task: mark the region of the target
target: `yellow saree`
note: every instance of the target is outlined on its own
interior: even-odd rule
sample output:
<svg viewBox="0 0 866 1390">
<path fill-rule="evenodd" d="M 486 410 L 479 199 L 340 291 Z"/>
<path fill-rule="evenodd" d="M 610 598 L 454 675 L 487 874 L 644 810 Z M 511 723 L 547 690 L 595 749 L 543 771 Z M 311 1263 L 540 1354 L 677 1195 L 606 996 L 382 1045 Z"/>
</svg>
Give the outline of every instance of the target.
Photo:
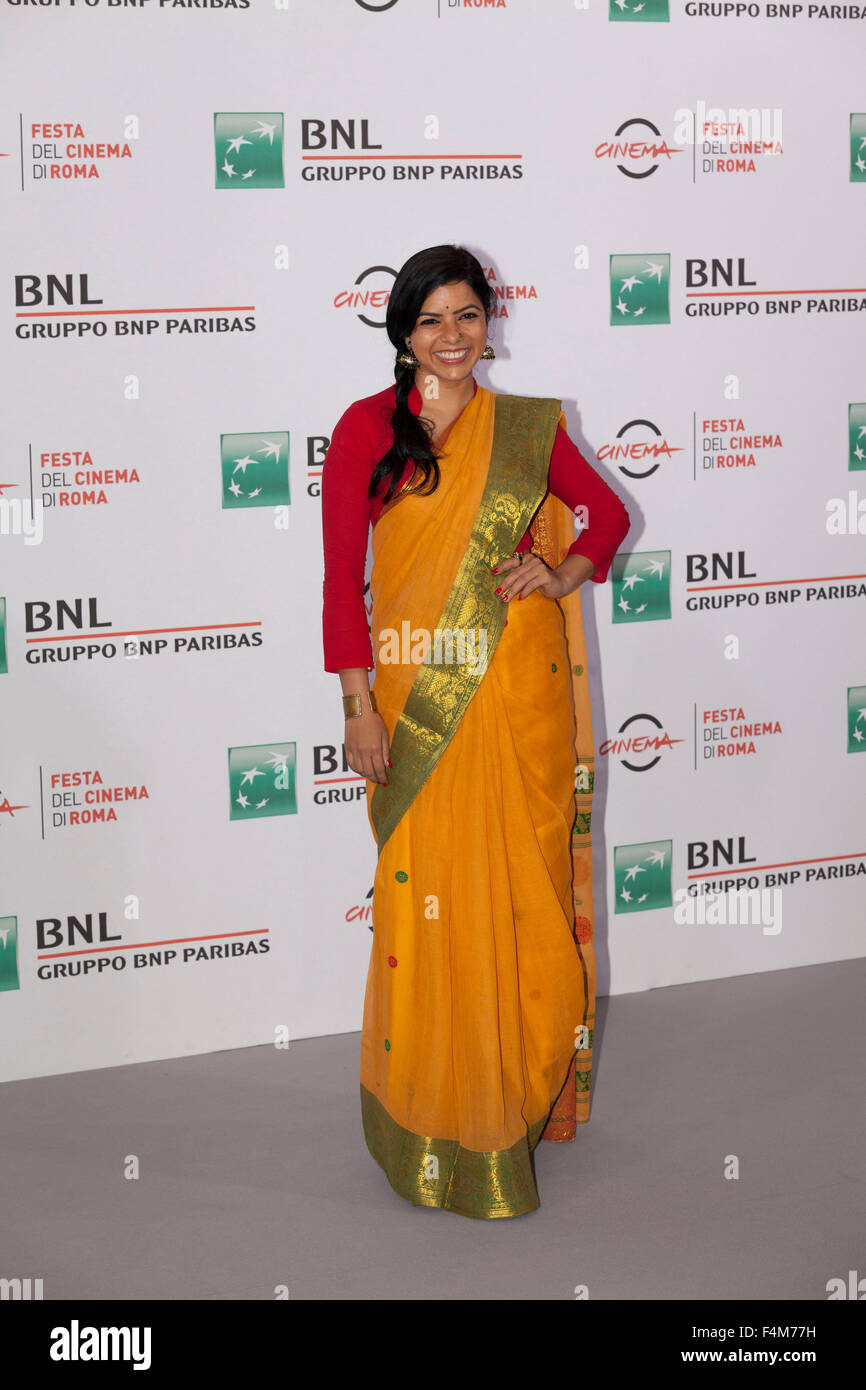
<svg viewBox="0 0 866 1390">
<path fill-rule="evenodd" d="M 372 617 L 376 701 L 389 733 L 392 765 L 388 787 L 367 782 L 368 812 L 378 850 L 373 899 L 373 938 L 364 1007 L 360 1077 L 363 1127 L 368 1148 L 397 1192 L 410 1201 L 481 1218 L 517 1216 L 540 1206 L 530 1155 L 540 1138 L 569 1139 L 588 1115 L 595 980 L 592 934 L 590 816 L 592 781 L 592 740 L 579 593 L 554 601 L 537 593 L 503 604 L 490 568 L 511 553 L 532 520 L 534 550 L 554 566 L 574 539 L 570 508 L 546 493 L 550 453 L 562 414 L 558 400 L 496 395 L 481 386 L 452 426 L 440 455 L 441 482 L 429 496 L 405 492 L 383 512 L 373 530 Z"/>
</svg>

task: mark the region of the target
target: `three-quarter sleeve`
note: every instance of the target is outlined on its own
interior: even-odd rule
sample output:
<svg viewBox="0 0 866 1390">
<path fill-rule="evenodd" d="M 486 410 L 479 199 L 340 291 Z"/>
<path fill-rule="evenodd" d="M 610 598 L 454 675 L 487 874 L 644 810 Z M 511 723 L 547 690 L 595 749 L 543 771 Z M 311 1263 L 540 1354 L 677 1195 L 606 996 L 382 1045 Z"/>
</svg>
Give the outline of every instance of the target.
<svg viewBox="0 0 866 1390">
<path fill-rule="evenodd" d="M 549 474 L 549 490 L 573 510 L 580 506 L 586 508 L 588 523 L 566 553 L 583 555 L 597 567 L 590 578 L 597 583 L 606 579 L 613 558 L 628 533 L 630 522 L 628 511 L 618 496 L 586 459 L 566 432 L 564 412 L 560 419 L 552 452 Z"/>
<path fill-rule="evenodd" d="M 372 669 L 374 663 L 364 600 L 364 580 L 372 501 L 367 495 L 372 472 L 378 460 L 369 415 L 356 401 L 344 413 L 334 428 L 323 466 L 322 483 L 322 522 L 324 559 L 323 614 L 324 669 L 329 672 L 362 667 Z"/>
</svg>

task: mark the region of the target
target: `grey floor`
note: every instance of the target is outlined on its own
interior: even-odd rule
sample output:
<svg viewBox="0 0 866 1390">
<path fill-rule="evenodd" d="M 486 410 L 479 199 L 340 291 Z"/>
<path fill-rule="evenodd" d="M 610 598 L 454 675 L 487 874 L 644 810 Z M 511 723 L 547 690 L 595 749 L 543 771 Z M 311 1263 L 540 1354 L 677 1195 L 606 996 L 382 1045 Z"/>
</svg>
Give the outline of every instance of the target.
<svg viewBox="0 0 866 1390">
<path fill-rule="evenodd" d="M 825 1300 L 828 1279 L 866 1273 L 866 1221 L 863 1012 L 866 959 L 661 989 L 600 1000 L 593 1112 L 573 1144 L 541 1144 L 535 1166 L 542 1207 L 519 1219 L 484 1222 L 409 1204 L 395 1194 L 365 1148 L 360 1124 L 357 1033 L 295 1043 L 286 1052 L 264 1047 L 5 1084 L 0 1089 L 0 1277 L 43 1278 L 44 1299 L 270 1300 L 284 1284 L 291 1299 L 574 1299 L 576 1286 L 586 1285 L 590 1299 Z M 123 1177 L 128 1154 L 141 1163 L 137 1181 Z M 739 1160 L 739 1178 L 725 1179 L 729 1155 Z"/>
</svg>

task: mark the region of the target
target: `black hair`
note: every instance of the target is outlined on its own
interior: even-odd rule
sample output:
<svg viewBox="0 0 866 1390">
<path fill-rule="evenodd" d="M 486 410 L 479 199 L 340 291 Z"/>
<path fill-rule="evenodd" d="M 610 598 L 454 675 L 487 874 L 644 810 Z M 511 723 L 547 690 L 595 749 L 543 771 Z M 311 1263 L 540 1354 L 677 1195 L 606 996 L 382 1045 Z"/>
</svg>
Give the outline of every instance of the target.
<svg viewBox="0 0 866 1390">
<path fill-rule="evenodd" d="M 386 330 L 398 356 L 406 352 L 406 339 L 414 330 L 424 302 L 432 291 L 446 284 L 466 281 L 482 304 L 488 324 L 495 307 L 495 292 L 486 279 L 481 264 L 470 251 L 452 244 L 444 244 L 419 251 L 408 259 L 397 274 L 386 311 Z M 436 455 L 431 446 L 430 436 L 418 417 L 410 410 L 408 402 L 417 369 L 395 361 L 396 405 L 391 417 L 394 438 L 392 446 L 374 468 L 367 496 L 373 497 L 386 478 L 389 484 L 383 500 L 387 502 L 393 495 L 410 459 L 416 464 L 416 472 L 413 490 L 431 492 L 439 485 L 440 473 Z"/>
</svg>

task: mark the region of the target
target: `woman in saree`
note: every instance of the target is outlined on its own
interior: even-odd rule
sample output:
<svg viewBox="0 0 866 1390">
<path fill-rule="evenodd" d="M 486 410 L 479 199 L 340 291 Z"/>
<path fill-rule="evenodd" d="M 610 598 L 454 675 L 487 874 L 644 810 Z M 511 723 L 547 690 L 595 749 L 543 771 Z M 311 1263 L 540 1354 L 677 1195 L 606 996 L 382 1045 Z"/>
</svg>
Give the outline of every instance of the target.
<svg viewBox="0 0 866 1390">
<path fill-rule="evenodd" d="M 496 298 L 476 257 L 448 244 L 411 256 L 394 280 L 385 326 L 397 354 L 394 386 L 350 405 L 334 429 L 323 471 L 325 669 L 341 676 L 347 763 L 366 780 L 368 816 L 377 851 L 373 896 L 373 937 L 364 1005 L 360 1077 L 365 1142 L 396 1192 L 409 1201 L 478 1218 L 516 1217 L 540 1206 L 532 1155 L 540 1138 L 563 1142 L 588 1118 L 595 996 L 591 856 L 592 734 L 578 587 L 588 578 L 601 583 L 630 525 L 624 505 L 568 438 L 560 400 L 492 393 L 473 379 L 477 361 L 495 356 L 486 337 Z M 372 522 L 371 627 L 364 604 L 364 570 Z M 586 523 L 575 540 L 575 513 Z"/>
</svg>

